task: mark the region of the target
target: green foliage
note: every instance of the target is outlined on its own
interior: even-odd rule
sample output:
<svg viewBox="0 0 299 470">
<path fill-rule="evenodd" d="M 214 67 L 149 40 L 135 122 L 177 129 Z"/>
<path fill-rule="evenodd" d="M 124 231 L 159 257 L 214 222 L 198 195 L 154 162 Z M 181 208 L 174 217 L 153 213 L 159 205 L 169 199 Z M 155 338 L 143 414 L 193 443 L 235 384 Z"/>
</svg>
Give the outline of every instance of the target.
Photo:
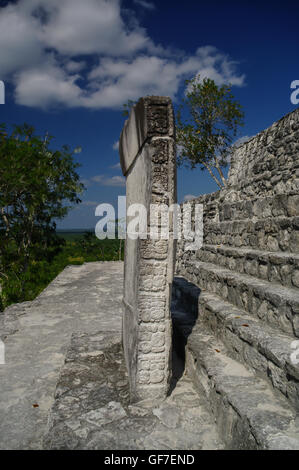
<svg viewBox="0 0 299 470">
<path fill-rule="evenodd" d="M 237 134 L 238 126 L 243 125 L 243 120 L 244 114 L 239 103 L 234 98 L 231 92 L 231 87 L 227 85 L 217 86 L 213 80 L 205 78 L 201 82 L 198 76 L 193 79 L 186 81 L 187 89 L 186 95 L 178 109 L 176 117 L 177 119 L 177 143 L 179 151 L 178 160 L 178 164 L 185 164 L 192 169 L 199 165 L 202 170 L 206 169 L 210 174 L 219 187 L 225 186 L 226 182 L 222 169 L 227 165 L 229 158 L 231 145 L 234 139 Z M 183 120 L 183 113 L 184 109 L 187 114 L 187 118 Z"/>
<path fill-rule="evenodd" d="M 120 256 L 119 251 L 119 240 L 105 239 L 99 241 L 93 233 L 73 233 L 57 233 L 58 242 L 56 247 L 49 247 L 41 253 L 39 257 L 30 260 L 26 273 L 18 274 L 11 267 L 2 278 L 2 292 L 0 296 L 0 311 L 9 305 L 16 302 L 33 300 L 36 296 L 40 294 L 47 285 L 68 265 L 80 265 L 85 262 L 102 261 L 116 261 L 124 258 L 123 248 Z"/>
<path fill-rule="evenodd" d="M 127 103 L 123 104 L 123 108 L 122 115 L 127 118 L 129 117 L 130 112 L 133 107 L 137 102 L 132 100 L 128 100 Z"/>
<path fill-rule="evenodd" d="M 47 136 L 43 139 L 34 134 L 34 128 L 25 124 L 21 126 L 15 126 L 14 130 L 9 134 L 4 124 L 0 126 L 0 280 L 4 286 L 2 296 L 2 304 L 15 299 L 24 300 L 29 294 L 26 286 L 30 281 L 34 273 L 43 272 L 44 263 L 49 263 L 55 256 L 61 248 L 62 240 L 58 238 L 55 232 L 56 226 L 53 219 L 62 219 L 74 205 L 81 202 L 78 196 L 85 188 L 79 181 L 79 176 L 76 171 L 79 165 L 75 163 L 70 149 L 66 146 L 59 150 L 54 151 L 49 148 L 51 138 Z M 6 290 L 10 288 L 10 293 L 7 298 Z"/>
</svg>

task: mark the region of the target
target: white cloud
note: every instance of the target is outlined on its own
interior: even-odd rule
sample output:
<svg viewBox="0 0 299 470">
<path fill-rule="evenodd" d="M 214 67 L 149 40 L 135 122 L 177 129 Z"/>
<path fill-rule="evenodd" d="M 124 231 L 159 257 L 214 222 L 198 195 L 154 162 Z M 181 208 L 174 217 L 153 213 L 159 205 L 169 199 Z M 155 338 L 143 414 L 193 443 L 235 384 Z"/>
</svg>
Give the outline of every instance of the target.
<svg viewBox="0 0 299 470">
<path fill-rule="evenodd" d="M 189 194 L 188 194 L 184 196 L 184 202 L 190 201 L 191 200 L 195 198 L 196 198 L 196 196 Z"/>
<path fill-rule="evenodd" d="M 101 61 L 100 65 L 91 72 L 89 78 L 94 81 L 94 86 L 98 88 L 86 101 L 87 107 L 113 107 L 118 108 L 125 102 L 146 95 L 161 95 L 174 96 L 178 88 L 179 82 L 182 75 L 180 72 L 180 65 L 171 60 L 154 56 L 148 56 L 144 55 L 136 58 L 131 61 L 118 59 L 118 60 L 108 58 Z"/>
<path fill-rule="evenodd" d="M 240 146 L 244 143 L 248 141 L 253 137 L 251 136 L 245 135 L 247 136 L 243 136 L 239 138 L 235 141 L 233 145 L 235 148 Z"/>
<path fill-rule="evenodd" d="M 110 167 L 112 169 L 120 169 L 121 167 L 120 163 L 118 163 Z"/>
<path fill-rule="evenodd" d="M 85 178 L 81 178 L 80 182 L 86 187 L 89 187 L 91 183 L 89 179 Z"/>
<path fill-rule="evenodd" d="M 69 75 L 60 67 L 54 64 L 49 63 L 41 66 L 22 71 L 15 76 L 15 97 L 18 104 L 36 107 L 45 108 L 52 107 L 57 105 L 74 106 L 80 106 L 80 101 L 82 97 L 82 91 L 76 83 L 80 75 Z"/>
<path fill-rule="evenodd" d="M 192 68 L 192 63 L 197 62 L 199 67 L 196 75 L 198 75 L 201 82 L 205 78 L 209 78 L 215 81 L 216 85 L 221 85 L 229 83 L 235 86 L 243 86 L 245 81 L 245 75 L 237 75 L 236 68 L 237 63 L 235 61 L 231 60 L 229 56 L 220 52 L 216 47 L 208 45 L 198 48 L 196 52 L 196 56 L 191 58 L 189 61 L 186 61 L 186 65 Z"/>
<path fill-rule="evenodd" d="M 121 176 L 114 176 L 104 181 L 104 185 L 109 186 L 117 186 L 121 187 L 125 186 L 125 178 Z"/>
<path fill-rule="evenodd" d="M 21 10 L 19 11 L 16 5 L 10 5 L 1 9 L 0 20 L 0 43 L 1 47 L 0 62 L 0 75 L 2 79 L 18 70 L 36 65 L 40 63 L 44 55 L 43 46 L 36 32 L 38 28 L 38 24 L 34 17 L 25 15 Z"/>
<path fill-rule="evenodd" d="M 66 71 L 71 72 L 69 73 L 78 72 L 86 67 L 86 62 L 84 61 L 78 61 L 70 60 L 65 63 L 65 67 Z"/>
<path fill-rule="evenodd" d="M 154 10 L 156 8 L 154 4 L 153 3 L 146 0 L 134 0 L 134 3 L 141 6 L 146 9 L 150 10 Z"/>
<path fill-rule="evenodd" d="M 141 96 L 153 94 L 170 96 L 175 98 L 180 85 L 185 78 L 189 78 L 198 74 L 214 79 L 218 85 L 229 82 L 236 86 L 244 85 L 245 77 L 237 72 L 236 63 L 226 55 L 212 46 L 199 47 L 194 54 L 187 54 L 183 51 L 174 52 L 152 42 L 145 29 L 140 26 L 132 10 L 121 10 L 121 0 L 52 0 L 21 0 L 17 3 L 0 8 L 0 42 L 1 46 L 0 67 L 0 79 L 7 78 L 15 84 L 15 99 L 18 104 L 46 109 L 52 107 L 62 106 L 70 108 L 79 107 L 94 109 L 109 108 L 119 109 L 128 99 L 135 100 Z M 144 0 L 134 1 L 148 9 L 154 6 L 151 2 Z"/>
<path fill-rule="evenodd" d="M 130 54 L 151 44 L 150 40 L 143 29 L 137 26 L 131 31 L 127 29 L 121 16 L 120 11 L 120 4 L 119 0 L 77 0 L 51 0 L 49 8 L 46 2 L 40 1 L 49 15 L 49 21 L 42 28 L 42 40 L 48 45 L 54 48 L 60 53 L 75 56 L 81 54 L 92 54 L 92 53 L 117 56 Z"/>
<path fill-rule="evenodd" d="M 92 70 L 88 77 L 93 81 L 93 87 L 98 88 L 85 101 L 85 105 L 89 107 L 120 107 L 123 103 L 145 95 L 166 95 L 175 98 L 180 83 L 189 75 L 200 74 L 202 78 L 207 77 L 214 79 L 217 84 L 230 83 L 240 86 L 244 83 L 244 75 L 240 76 L 235 73 L 235 64 L 225 55 L 219 52 L 216 48 L 208 47 L 198 48 L 195 55 L 178 60 L 163 57 L 144 55 L 140 55 L 132 60 L 105 58 L 101 60 L 99 65 Z"/>
<path fill-rule="evenodd" d="M 118 151 L 119 149 L 119 141 L 115 141 L 117 142 L 114 142 L 113 147 L 112 145 L 113 150 Z"/>
<path fill-rule="evenodd" d="M 98 202 L 94 201 L 82 201 L 80 205 L 87 206 L 97 206 L 98 204 Z"/>
<path fill-rule="evenodd" d="M 91 181 L 92 181 L 100 184 L 106 186 L 122 187 L 125 186 L 125 178 L 121 176 L 116 176 L 108 177 L 104 175 L 97 175 L 93 177 L 92 176 Z"/>
</svg>

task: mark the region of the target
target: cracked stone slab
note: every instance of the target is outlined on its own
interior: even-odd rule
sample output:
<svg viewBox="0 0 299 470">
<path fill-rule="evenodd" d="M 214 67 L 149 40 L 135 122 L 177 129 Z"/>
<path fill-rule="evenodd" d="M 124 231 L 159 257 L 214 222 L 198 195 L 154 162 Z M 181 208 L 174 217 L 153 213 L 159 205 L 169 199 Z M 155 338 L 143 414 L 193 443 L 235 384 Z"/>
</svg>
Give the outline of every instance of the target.
<svg viewBox="0 0 299 470">
<path fill-rule="evenodd" d="M 100 332 L 90 334 L 78 333 L 73 335 L 58 382 L 54 402 L 49 417 L 48 429 L 44 438 L 43 449 L 87 449 L 93 450 L 178 449 L 188 450 L 205 449 L 222 449 L 223 445 L 218 436 L 214 421 L 202 400 L 195 391 L 190 380 L 185 375 L 179 380 L 171 395 L 164 400 L 145 399 L 133 404 L 129 400 L 129 382 L 119 336 L 113 332 Z M 186 401 L 181 398 L 186 397 Z"/>
</svg>

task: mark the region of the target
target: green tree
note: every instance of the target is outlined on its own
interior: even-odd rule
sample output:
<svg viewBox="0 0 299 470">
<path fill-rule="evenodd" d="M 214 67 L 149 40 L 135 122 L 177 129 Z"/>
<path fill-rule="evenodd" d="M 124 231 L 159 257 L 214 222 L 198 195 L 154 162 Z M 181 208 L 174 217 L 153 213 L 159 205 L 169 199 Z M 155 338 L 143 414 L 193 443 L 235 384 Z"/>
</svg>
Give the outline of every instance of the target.
<svg viewBox="0 0 299 470">
<path fill-rule="evenodd" d="M 129 117 L 131 110 L 133 107 L 137 102 L 138 101 L 128 100 L 127 102 L 123 104 L 123 108 L 122 115 L 127 118 Z"/>
<path fill-rule="evenodd" d="M 8 274 L 13 275 L 18 282 L 18 288 L 21 292 L 20 299 L 26 282 L 26 275 L 31 261 L 48 256 L 49 250 L 53 252 L 60 243 L 55 233 L 56 225 L 54 220 L 63 218 L 74 205 L 80 202 L 79 195 L 84 188 L 76 171 L 79 165 L 74 162 L 72 153 L 67 146 L 63 146 L 61 150 L 54 151 L 50 149 L 51 138 L 47 135 L 44 139 L 36 135 L 33 127 L 24 124 L 23 126 L 16 126 L 9 135 L 4 124 L 0 126 L 0 276 L 5 280 Z"/>
<path fill-rule="evenodd" d="M 223 172 L 223 168 L 227 166 L 233 141 L 237 134 L 238 127 L 243 124 L 244 114 L 240 105 L 234 98 L 231 92 L 231 87 L 227 85 L 217 86 L 213 80 L 205 78 L 201 82 L 198 76 L 190 80 L 186 80 L 187 90 L 186 94 L 178 108 L 176 115 L 177 124 L 176 131 L 177 135 L 178 157 L 178 165 L 184 164 L 192 169 L 199 165 L 202 170 L 207 170 L 219 187 L 223 187 L 227 184 Z"/>
</svg>

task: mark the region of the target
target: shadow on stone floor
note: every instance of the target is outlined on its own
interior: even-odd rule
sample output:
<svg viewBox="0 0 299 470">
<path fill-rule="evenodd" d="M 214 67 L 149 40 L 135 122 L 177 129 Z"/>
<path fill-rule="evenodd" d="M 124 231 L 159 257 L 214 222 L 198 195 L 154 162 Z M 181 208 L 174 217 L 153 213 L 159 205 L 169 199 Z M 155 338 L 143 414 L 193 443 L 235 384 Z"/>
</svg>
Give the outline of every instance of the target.
<svg viewBox="0 0 299 470">
<path fill-rule="evenodd" d="M 173 331 L 172 336 L 172 376 L 168 395 L 171 395 L 178 381 L 184 373 L 185 367 L 185 349 L 189 335 L 191 334 L 197 320 L 198 314 L 198 301 L 201 290 L 194 284 L 181 277 L 175 277 L 173 283 L 172 302 L 171 311 Z"/>
</svg>

